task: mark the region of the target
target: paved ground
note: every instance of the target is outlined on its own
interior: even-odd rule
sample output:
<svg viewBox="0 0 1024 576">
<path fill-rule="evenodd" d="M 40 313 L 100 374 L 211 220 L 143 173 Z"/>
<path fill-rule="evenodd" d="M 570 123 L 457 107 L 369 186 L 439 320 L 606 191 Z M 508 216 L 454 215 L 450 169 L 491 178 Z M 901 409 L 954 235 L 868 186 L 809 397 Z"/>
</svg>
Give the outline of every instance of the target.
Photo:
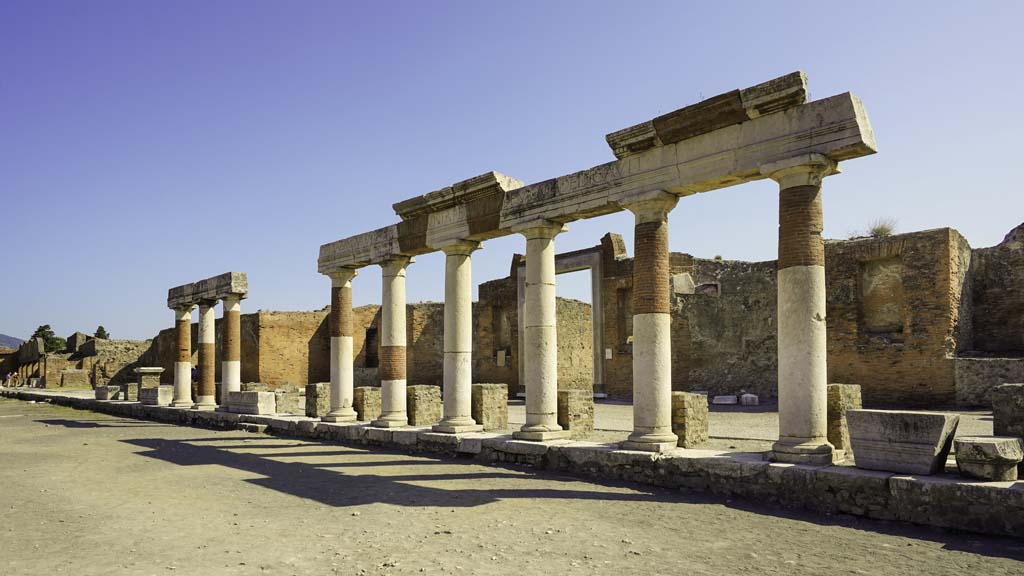
<svg viewBox="0 0 1024 576">
<path fill-rule="evenodd" d="M 525 574 L 983 574 L 987 576 L 1024 573 L 1024 542 L 932 530 L 846 517 L 827 517 L 636 486 L 606 485 L 527 471 L 232 432 L 218 432 L 123 419 L 48 405 L 0 399 L 0 574 L 104 574 Z"/>
</svg>

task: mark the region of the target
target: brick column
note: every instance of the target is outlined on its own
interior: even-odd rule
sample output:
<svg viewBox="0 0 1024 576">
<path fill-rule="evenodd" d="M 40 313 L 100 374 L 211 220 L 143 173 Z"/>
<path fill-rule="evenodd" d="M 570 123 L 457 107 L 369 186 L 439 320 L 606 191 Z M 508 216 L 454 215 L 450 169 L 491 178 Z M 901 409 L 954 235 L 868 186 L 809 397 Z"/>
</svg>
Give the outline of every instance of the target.
<svg viewBox="0 0 1024 576">
<path fill-rule="evenodd" d="M 441 248 L 446 255 L 444 327 L 443 403 L 444 411 L 442 420 L 432 428 L 435 432 L 454 433 L 479 431 L 483 428 L 475 422 L 471 415 L 472 352 L 472 286 L 470 254 L 481 246 L 478 242 L 456 241 Z"/>
<path fill-rule="evenodd" d="M 198 348 L 199 374 L 196 403 L 193 408 L 199 410 L 211 410 L 216 407 L 215 386 L 215 306 L 217 301 L 204 301 L 199 303 Z"/>
<path fill-rule="evenodd" d="M 832 464 L 834 451 L 827 437 L 826 304 L 821 186 L 822 178 L 838 171 L 836 163 L 821 155 L 813 154 L 769 164 L 761 168 L 762 173 L 777 181 L 780 187 L 778 281 L 778 361 L 779 437 L 769 457 L 779 462 L 813 464 Z"/>
<path fill-rule="evenodd" d="M 639 195 L 622 204 L 635 215 L 635 256 L 633 266 L 633 408 L 634 429 L 622 448 L 659 452 L 676 447 L 678 437 L 671 430 L 671 334 L 668 223 L 668 215 L 679 199 L 674 195 L 660 191 Z"/>
<path fill-rule="evenodd" d="M 381 321 L 382 331 L 379 373 L 381 384 L 382 411 L 379 418 L 372 423 L 373 426 L 390 428 L 408 426 L 406 386 L 406 266 L 414 260 L 407 257 L 396 257 L 382 264 L 382 317 Z"/>
<path fill-rule="evenodd" d="M 331 379 L 330 412 L 321 419 L 327 422 L 354 422 L 358 418 L 353 406 L 353 327 L 351 282 L 358 272 L 352 268 L 342 268 L 328 273 L 332 283 L 331 311 L 328 319 L 331 351 L 330 362 Z"/>
<path fill-rule="evenodd" d="M 194 305 L 190 304 L 175 309 L 177 352 L 177 358 L 175 364 L 173 398 L 171 406 L 176 407 L 191 407 L 193 403 L 191 395 L 191 374 L 192 364 L 191 359 L 192 355 L 191 344 L 191 313 Z"/>
<path fill-rule="evenodd" d="M 546 221 L 516 230 L 524 235 L 527 241 L 525 297 L 523 322 L 524 328 L 523 364 L 526 393 L 526 421 L 521 430 L 514 433 L 515 438 L 527 440 L 541 441 L 569 437 L 568 433 L 557 422 L 558 362 L 556 315 L 555 253 L 554 242 L 555 236 L 566 229 L 564 225 Z"/>
<path fill-rule="evenodd" d="M 221 393 L 220 404 L 226 406 L 229 392 L 235 392 L 240 391 L 241 378 L 240 373 L 241 364 L 240 359 L 240 294 L 231 294 L 223 298 L 223 313 L 222 358 Z"/>
</svg>

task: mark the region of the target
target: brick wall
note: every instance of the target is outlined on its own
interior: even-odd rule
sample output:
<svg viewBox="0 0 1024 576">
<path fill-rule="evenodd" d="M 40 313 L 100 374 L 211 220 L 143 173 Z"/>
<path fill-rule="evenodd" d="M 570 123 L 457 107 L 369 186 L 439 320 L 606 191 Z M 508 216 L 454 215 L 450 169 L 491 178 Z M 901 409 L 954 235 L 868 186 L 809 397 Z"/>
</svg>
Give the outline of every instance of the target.
<svg viewBox="0 0 1024 576">
<path fill-rule="evenodd" d="M 998 246 L 973 250 L 974 270 L 973 300 L 974 350 L 1002 355 L 1024 356 L 1024 223 L 1009 233 Z"/>
</svg>

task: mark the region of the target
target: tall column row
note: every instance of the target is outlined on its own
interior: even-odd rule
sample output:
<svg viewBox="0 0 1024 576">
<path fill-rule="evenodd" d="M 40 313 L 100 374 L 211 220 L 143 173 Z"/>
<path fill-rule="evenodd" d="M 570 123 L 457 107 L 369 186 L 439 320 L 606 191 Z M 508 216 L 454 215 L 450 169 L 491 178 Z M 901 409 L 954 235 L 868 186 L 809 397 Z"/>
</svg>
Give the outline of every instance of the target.
<svg viewBox="0 0 1024 576">
<path fill-rule="evenodd" d="M 381 382 L 382 412 L 379 418 L 373 422 L 374 426 L 391 428 L 406 426 L 408 422 L 406 395 L 406 269 L 412 258 L 399 257 L 382 264 L 382 316 L 381 321 L 382 327 L 381 348 L 379 362 L 379 374 Z"/>
<path fill-rule="evenodd" d="M 330 411 L 322 420 L 329 422 L 352 422 L 358 418 L 353 406 L 353 329 L 352 306 L 352 279 L 358 274 L 354 268 L 342 268 L 329 274 L 332 283 L 331 292 L 331 308 L 328 320 L 330 343 Z"/>
<path fill-rule="evenodd" d="M 190 407 L 200 410 L 210 410 L 227 403 L 228 392 L 241 390 L 240 302 L 242 295 L 231 294 L 223 298 L 224 317 L 223 326 L 221 398 L 216 398 L 215 370 L 216 366 L 215 299 L 199 302 L 198 343 L 198 376 L 194 401 L 192 387 L 192 365 L 191 314 L 195 304 L 184 305 L 175 308 L 175 327 L 177 354 L 174 372 L 174 391 L 171 407 Z"/>
</svg>

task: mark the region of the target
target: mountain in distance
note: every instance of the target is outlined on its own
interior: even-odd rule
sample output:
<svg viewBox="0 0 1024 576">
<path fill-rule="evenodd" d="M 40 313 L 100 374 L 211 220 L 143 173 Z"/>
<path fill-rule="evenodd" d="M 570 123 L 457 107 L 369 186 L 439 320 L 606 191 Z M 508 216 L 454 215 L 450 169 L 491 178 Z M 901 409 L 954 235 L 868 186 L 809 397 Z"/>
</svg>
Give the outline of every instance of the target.
<svg viewBox="0 0 1024 576">
<path fill-rule="evenodd" d="M 17 350 L 20 346 L 25 340 L 3 334 L 0 334 L 0 347 L 4 347 Z"/>
</svg>

